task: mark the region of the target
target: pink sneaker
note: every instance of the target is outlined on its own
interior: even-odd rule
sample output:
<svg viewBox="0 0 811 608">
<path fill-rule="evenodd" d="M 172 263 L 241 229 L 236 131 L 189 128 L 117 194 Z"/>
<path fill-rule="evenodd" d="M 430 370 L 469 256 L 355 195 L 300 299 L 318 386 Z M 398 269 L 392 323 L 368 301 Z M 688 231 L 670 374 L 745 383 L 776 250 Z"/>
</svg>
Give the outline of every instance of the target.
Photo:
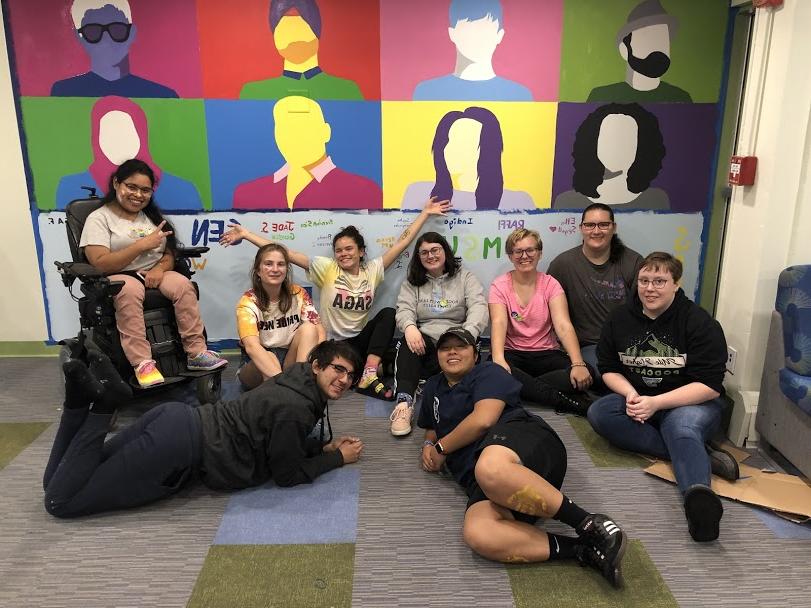
<svg viewBox="0 0 811 608">
<path fill-rule="evenodd" d="M 412 430 L 411 422 L 414 410 L 413 406 L 405 402 L 400 402 L 394 409 L 390 417 L 391 422 L 390 431 L 393 436 L 404 436 L 410 434 Z"/>
<path fill-rule="evenodd" d="M 228 362 L 226 359 L 220 357 L 216 351 L 206 350 L 193 357 L 188 357 L 187 362 L 187 367 L 189 370 L 200 371 L 207 371 L 217 369 L 226 366 Z"/>
<path fill-rule="evenodd" d="M 155 360 L 148 359 L 141 362 L 135 369 L 135 376 L 141 388 L 146 388 L 164 383 L 166 381 L 161 373 L 157 368 Z"/>
</svg>

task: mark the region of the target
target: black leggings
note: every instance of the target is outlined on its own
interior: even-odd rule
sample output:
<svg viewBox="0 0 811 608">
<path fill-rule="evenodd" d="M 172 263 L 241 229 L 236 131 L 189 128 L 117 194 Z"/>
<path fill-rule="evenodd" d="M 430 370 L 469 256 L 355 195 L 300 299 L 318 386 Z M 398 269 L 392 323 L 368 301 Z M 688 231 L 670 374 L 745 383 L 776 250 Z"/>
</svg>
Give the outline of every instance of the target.
<svg viewBox="0 0 811 608">
<path fill-rule="evenodd" d="M 522 383 L 521 399 L 536 403 L 546 403 L 555 397 L 549 397 L 556 391 L 568 394 L 577 392 L 570 382 L 570 359 L 565 353 L 559 350 L 531 351 L 523 351 L 505 350 L 505 359 L 511 368 L 513 376 Z M 594 379 L 596 375 L 595 370 L 588 365 L 589 372 Z"/>
<path fill-rule="evenodd" d="M 368 355 L 376 355 L 382 359 L 392 340 L 395 327 L 395 310 L 391 308 L 382 308 L 373 318 L 368 320 L 366 324 L 359 334 L 343 341 L 351 345 L 361 356 L 364 361 Z"/>
<path fill-rule="evenodd" d="M 421 332 L 425 345 L 425 355 L 419 355 L 412 352 L 404 338 L 398 341 L 396 348 L 395 371 L 395 392 L 414 396 L 421 377 L 429 377 L 440 372 L 436 348 L 432 339 L 426 334 Z"/>
<path fill-rule="evenodd" d="M 67 518 L 138 506 L 167 497 L 177 492 L 193 477 L 201 458 L 202 431 L 200 417 L 190 405 L 172 401 L 153 408 L 108 441 L 104 442 L 112 415 L 95 414 L 85 409 L 64 409 L 43 480 L 46 510 L 56 517 Z"/>
</svg>

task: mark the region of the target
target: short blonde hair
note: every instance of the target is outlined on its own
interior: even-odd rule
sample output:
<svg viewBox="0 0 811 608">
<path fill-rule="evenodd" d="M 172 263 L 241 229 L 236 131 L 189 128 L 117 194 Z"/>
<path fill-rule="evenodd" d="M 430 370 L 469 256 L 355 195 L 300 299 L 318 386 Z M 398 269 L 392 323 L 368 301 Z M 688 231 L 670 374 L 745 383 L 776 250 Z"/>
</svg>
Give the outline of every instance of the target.
<svg viewBox="0 0 811 608">
<path fill-rule="evenodd" d="M 534 238 L 537 243 L 538 247 L 542 252 L 543 246 L 539 232 L 534 230 L 530 230 L 525 228 L 517 228 L 507 238 L 505 248 L 508 255 L 512 254 L 515 244 L 519 241 L 525 238 Z"/>
<path fill-rule="evenodd" d="M 74 0 L 71 7 L 71 16 L 77 31 L 81 26 L 82 21 L 87 11 L 100 9 L 107 5 L 111 5 L 121 11 L 125 16 L 128 23 L 132 24 L 131 9 L 128 0 Z"/>
</svg>

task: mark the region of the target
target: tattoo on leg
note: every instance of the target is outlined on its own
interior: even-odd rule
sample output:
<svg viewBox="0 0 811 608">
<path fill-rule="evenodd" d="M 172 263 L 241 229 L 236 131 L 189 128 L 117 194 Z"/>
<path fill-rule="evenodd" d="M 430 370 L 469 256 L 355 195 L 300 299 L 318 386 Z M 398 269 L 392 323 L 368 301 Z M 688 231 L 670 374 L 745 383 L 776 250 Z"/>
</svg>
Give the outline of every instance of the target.
<svg viewBox="0 0 811 608">
<path fill-rule="evenodd" d="M 503 559 L 504 563 L 512 564 L 523 563 L 529 563 L 528 559 L 522 556 L 518 555 L 509 555 Z"/>
<path fill-rule="evenodd" d="M 507 499 L 507 506 L 511 509 L 528 515 L 539 516 L 543 515 L 547 513 L 547 503 L 539 493 L 530 486 L 527 486 L 517 491 Z"/>
</svg>

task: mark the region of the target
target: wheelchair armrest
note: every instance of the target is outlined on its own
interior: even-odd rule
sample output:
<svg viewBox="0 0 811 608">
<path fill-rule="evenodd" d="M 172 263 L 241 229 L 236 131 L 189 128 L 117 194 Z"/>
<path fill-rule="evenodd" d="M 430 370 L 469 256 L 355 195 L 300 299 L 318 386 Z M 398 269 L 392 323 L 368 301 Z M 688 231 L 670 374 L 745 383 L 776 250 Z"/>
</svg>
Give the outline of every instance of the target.
<svg viewBox="0 0 811 608">
<path fill-rule="evenodd" d="M 62 282 L 66 287 L 70 287 L 77 278 L 81 281 L 96 280 L 103 278 L 104 274 L 100 270 L 89 264 L 77 262 L 63 262 L 55 261 L 54 263 L 58 271 L 62 277 Z"/>
<path fill-rule="evenodd" d="M 193 258 L 199 258 L 202 254 L 206 253 L 211 249 L 208 247 L 199 246 L 201 247 L 178 247 L 175 251 L 175 255 L 176 259 Z"/>
</svg>

